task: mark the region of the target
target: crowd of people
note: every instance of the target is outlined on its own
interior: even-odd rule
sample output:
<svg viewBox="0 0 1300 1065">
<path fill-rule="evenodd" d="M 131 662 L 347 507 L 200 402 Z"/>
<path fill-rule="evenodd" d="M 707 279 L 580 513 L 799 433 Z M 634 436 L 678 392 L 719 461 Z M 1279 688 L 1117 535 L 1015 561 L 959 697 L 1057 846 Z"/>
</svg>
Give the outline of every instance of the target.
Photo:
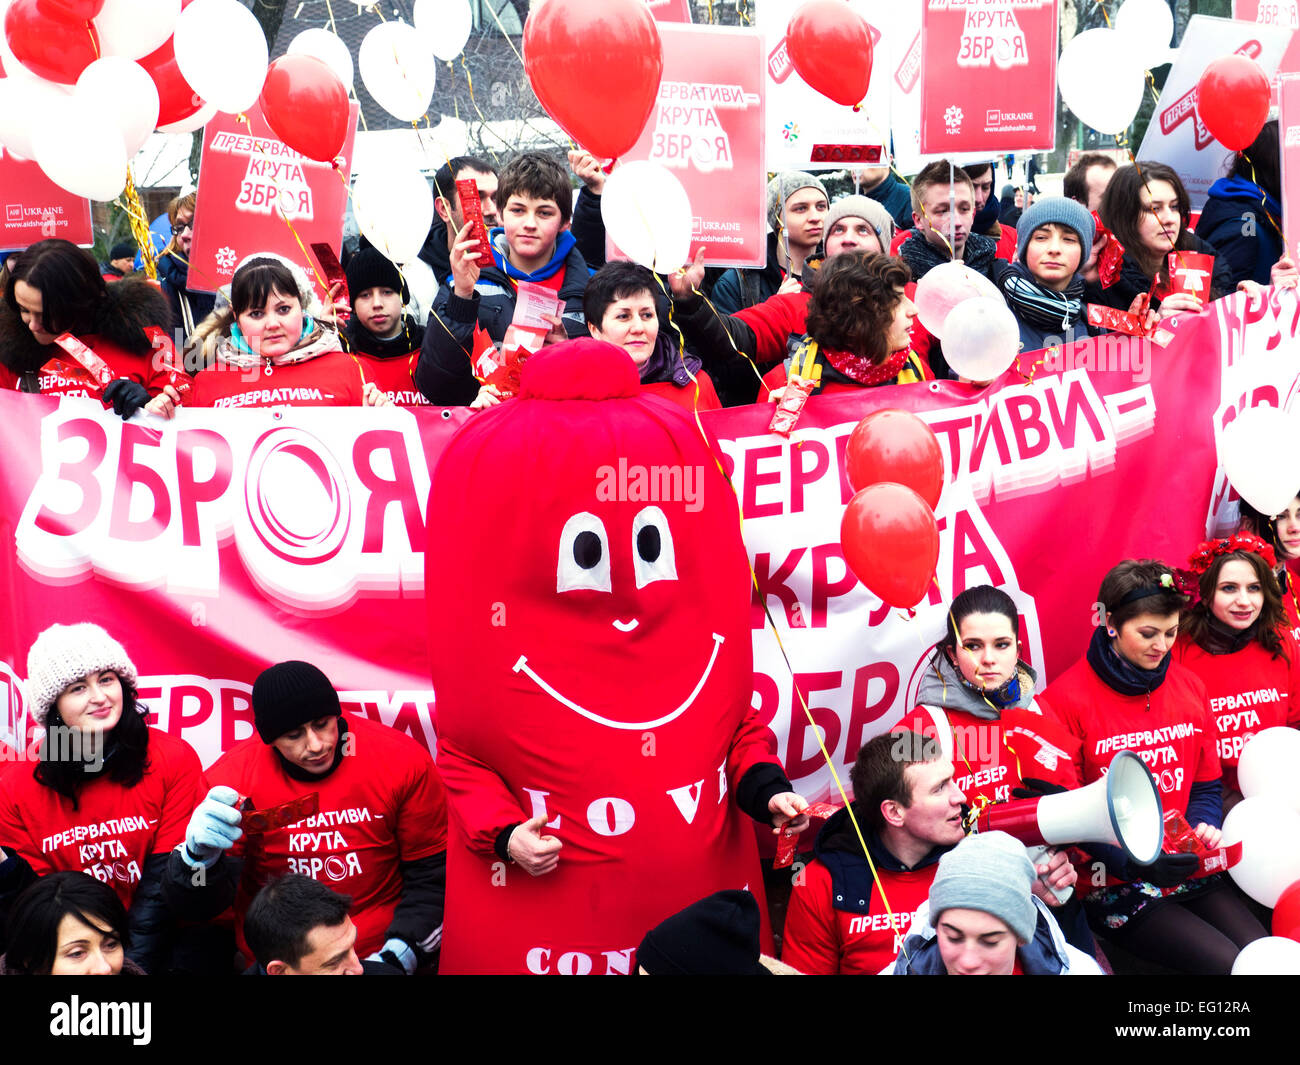
<svg viewBox="0 0 1300 1065">
<path fill-rule="evenodd" d="M 44 240 L 8 257 L 0 283 L 0 384 L 26 393 L 93 396 L 124 419 L 142 411 L 169 419 L 182 407 L 453 405 L 483 411 L 513 401 L 509 380 L 484 370 L 589 336 L 601 358 L 631 364 L 643 390 L 692 411 L 778 401 L 795 375 L 825 394 L 955 377 L 915 310 L 915 284 L 935 267 L 958 260 L 989 279 L 1017 320 L 1023 353 L 1088 338 L 1088 303 L 1129 311 L 1147 322 L 1204 309 L 1197 295 L 1168 288 L 1171 251 L 1213 254 L 1212 300 L 1239 288 L 1300 282 L 1282 239 L 1276 122 L 1215 182 L 1195 233 L 1178 173 L 1154 161 L 1119 167 L 1107 155 L 1085 154 L 1065 177 L 1063 197 L 1025 196 L 1012 208 L 993 193 L 997 165 L 929 164 L 908 183 L 885 166 L 857 175 L 857 193 L 833 201 L 814 174 L 779 172 L 768 183 L 768 261 L 762 268 L 707 270 L 705 250 L 666 277 L 627 261 L 605 261 L 601 167 L 587 154 L 520 153 L 500 170 L 476 157 L 453 158 L 435 174 L 436 216 L 420 254 L 441 282 L 426 319 L 415 317 L 402 271 L 366 242 L 345 257 L 347 288 L 321 295 L 303 266 L 271 253 L 248 255 L 216 295 L 191 289 L 187 269 L 197 197 L 175 199 L 156 285 L 131 274 L 132 246 L 114 246 L 105 264 L 65 240 Z M 948 606 L 950 628 L 929 659 L 917 703 L 892 730 L 862 745 L 851 773 L 852 799 L 800 845 L 809 857 L 775 923 L 746 891 L 718 892 L 646 929 L 633 973 L 1086 974 L 1152 965 L 1185 973 L 1227 973 L 1241 948 L 1265 935 L 1262 912 L 1222 874 L 1203 876 L 1194 853 L 1166 853 L 1145 866 L 1117 847 L 1091 843 L 1033 853 L 1002 832 L 971 833 L 971 814 L 997 802 L 1079 788 L 1106 774 L 1113 738 L 1167 729 L 1165 806 L 1182 814 L 1205 849 L 1219 846 L 1225 811 L 1240 799 L 1235 770 L 1248 731 L 1211 710 L 1237 691 L 1274 692 L 1253 728 L 1300 724 L 1300 496 L 1279 515 L 1243 509 L 1240 533 L 1189 548 L 1186 568 L 1149 560 L 1118 561 L 1097 592 L 1105 614 L 1076 664 L 1044 687 L 1020 654 L 1018 609 L 1006 594 L 988 585 L 967 589 Z M 256 731 L 205 770 L 185 741 L 146 724 L 134 661 L 110 632 L 88 621 L 42 631 L 27 656 L 27 697 L 44 732 L 0 763 L 0 971 L 9 974 L 412 974 L 437 972 L 447 890 L 448 823 L 462 798 L 417 742 L 343 710 L 329 677 L 309 661 L 277 662 L 258 676 L 251 695 Z M 535 878 L 555 874 L 559 846 L 544 808 L 490 825 L 496 856 Z M 771 764 L 727 798 L 768 828 L 808 828 L 808 804 Z M 475 184 L 489 241 L 482 245 L 456 189 Z M 554 311 L 532 321 L 522 285 L 543 289 Z"/>
</svg>

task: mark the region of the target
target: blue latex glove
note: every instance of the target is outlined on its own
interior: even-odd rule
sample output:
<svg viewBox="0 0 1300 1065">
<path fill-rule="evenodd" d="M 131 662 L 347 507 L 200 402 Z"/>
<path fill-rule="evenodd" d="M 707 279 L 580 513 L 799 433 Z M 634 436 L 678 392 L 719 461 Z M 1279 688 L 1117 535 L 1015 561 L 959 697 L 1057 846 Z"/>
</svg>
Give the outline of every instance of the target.
<svg viewBox="0 0 1300 1065">
<path fill-rule="evenodd" d="M 369 956 L 364 960 L 384 963 L 401 969 L 408 975 L 413 975 L 417 966 L 417 957 L 412 947 L 403 940 L 396 938 L 389 938 L 379 951 Z"/>
<path fill-rule="evenodd" d="M 215 786 L 193 813 L 187 828 L 183 857 L 191 868 L 211 868 L 223 851 L 232 846 L 243 834 L 239 826 L 243 815 L 233 806 L 238 801 L 238 793 L 228 786 Z"/>
</svg>

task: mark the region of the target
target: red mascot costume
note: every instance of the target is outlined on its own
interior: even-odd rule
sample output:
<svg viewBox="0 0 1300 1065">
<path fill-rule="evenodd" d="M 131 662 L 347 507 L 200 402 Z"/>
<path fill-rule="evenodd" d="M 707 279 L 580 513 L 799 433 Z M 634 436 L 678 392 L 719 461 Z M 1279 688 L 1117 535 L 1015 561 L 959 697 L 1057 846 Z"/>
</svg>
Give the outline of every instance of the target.
<svg viewBox="0 0 1300 1065">
<path fill-rule="evenodd" d="M 454 438 L 435 469 L 429 505 L 426 588 L 437 713 L 438 766 L 451 799 L 442 973 L 628 973 L 642 935 L 666 917 L 718 889 L 749 888 L 765 913 L 754 826 L 735 804 L 742 776 L 775 760 L 753 712 L 748 570 L 735 498 L 687 411 L 642 393 L 632 359 L 605 342 L 581 339 L 551 347 L 525 363 L 519 397 L 475 416 Z M 561 845 L 554 870 L 535 877 L 501 859 L 503 831 L 539 815 Z"/>
</svg>

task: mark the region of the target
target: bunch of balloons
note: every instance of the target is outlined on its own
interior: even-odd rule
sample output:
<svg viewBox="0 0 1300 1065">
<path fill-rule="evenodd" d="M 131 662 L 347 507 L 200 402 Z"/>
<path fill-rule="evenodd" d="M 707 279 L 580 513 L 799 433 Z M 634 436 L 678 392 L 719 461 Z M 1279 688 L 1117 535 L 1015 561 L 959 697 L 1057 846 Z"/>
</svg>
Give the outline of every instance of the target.
<svg viewBox="0 0 1300 1065">
<path fill-rule="evenodd" d="M 888 409 L 867 414 L 851 432 L 846 451 L 847 479 L 855 492 L 844 513 L 841 525 L 841 545 L 848 566 L 868 590 L 890 606 L 907 609 L 916 605 L 924 597 L 934 575 L 938 559 L 939 537 L 933 510 L 940 499 L 944 475 L 942 451 L 935 433 L 918 417 L 907 411 Z"/>
<path fill-rule="evenodd" d="M 977 383 L 987 383 L 999 377 L 1012 365 L 1019 351 L 1019 326 L 997 288 L 985 277 L 958 260 L 939 265 L 927 272 L 917 285 L 915 300 L 920 321 L 930 333 L 942 340 L 944 356 L 950 367 L 963 379 Z"/>
</svg>

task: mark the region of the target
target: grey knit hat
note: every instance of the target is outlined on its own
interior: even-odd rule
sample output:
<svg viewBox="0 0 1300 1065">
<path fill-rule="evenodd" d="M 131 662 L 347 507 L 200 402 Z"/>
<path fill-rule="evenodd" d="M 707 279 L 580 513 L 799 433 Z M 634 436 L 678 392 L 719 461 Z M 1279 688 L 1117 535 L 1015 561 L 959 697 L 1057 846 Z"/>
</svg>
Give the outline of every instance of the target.
<svg viewBox="0 0 1300 1065">
<path fill-rule="evenodd" d="M 1016 224 L 1018 235 L 1017 258 L 1024 263 L 1029 240 L 1035 230 L 1049 223 L 1056 223 L 1072 229 L 1079 235 L 1082 248 L 1080 267 L 1090 258 L 1096 223 L 1084 205 L 1065 197 L 1051 197 L 1037 200 L 1022 212 Z"/>
<path fill-rule="evenodd" d="M 1037 911 L 1030 891 L 1036 874 L 1022 843 L 1006 833 L 996 831 L 968 836 L 953 849 L 942 856 L 929 894 L 931 923 L 936 926 L 942 911 L 955 908 L 975 910 L 990 914 L 1005 922 L 1021 943 L 1032 940 L 1037 921 Z"/>
<path fill-rule="evenodd" d="M 776 174 L 768 184 L 767 197 L 767 214 L 769 224 L 773 230 L 778 230 L 783 224 L 781 216 L 786 201 L 795 193 L 805 188 L 816 188 L 829 201 L 829 197 L 824 186 L 820 180 L 808 173 L 796 171 L 785 171 Z"/>
<path fill-rule="evenodd" d="M 36 716 L 43 724 L 62 693 L 70 684 L 89 674 L 112 669 L 122 679 L 134 684 L 137 678 L 137 671 L 122 645 L 101 627 L 92 623 L 78 623 L 71 625 L 54 624 L 39 634 L 29 651 L 27 665 L 27 697 Z"/>
<path fill-rule="evenodd" d="M 828 236 L 835 223 L 845 217 L 862 218 L 870 224 L 879 237 L 884 254 L 888 254 L 895 233 L 894 220 L 885 207 L 877 201 L 862 195 L 850 195 L 836 201 L 831 205 L 824 221 L 823 233 Z"/>
</svg>

